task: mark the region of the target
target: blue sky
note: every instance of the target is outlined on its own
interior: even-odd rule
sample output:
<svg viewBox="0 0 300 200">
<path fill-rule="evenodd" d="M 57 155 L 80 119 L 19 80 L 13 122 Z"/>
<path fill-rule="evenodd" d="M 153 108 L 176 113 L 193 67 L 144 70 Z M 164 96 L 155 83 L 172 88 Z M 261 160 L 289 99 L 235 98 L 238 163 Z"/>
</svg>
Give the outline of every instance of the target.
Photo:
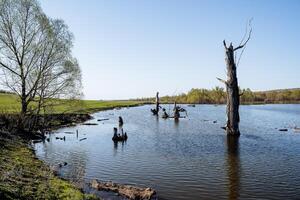
<svg viewBox="0 0 300 200">
<path fill-rule="evenodd" d="M 242 0 L 236 1 L 230 0 L 224 1 L 209 0 L 203 1 L 197 0 L 86 0 L 41 0 L 41 5 L 45 13 L 51 17 L 63 19 L 68 25 L 75 38 L 73 53 L 78 59 L 82 69 L 85 99 L 121 99 L 154 96 L 157 90 L 162 95 L 171 95 L 186 92 L 192 88 L 211 88 L 217 86 L 224 86 L 215 77 L 225 78 L 226 74 L 224 57 L 223 38 L 228 42 L 232 41 L 234 45 L 238 45 L 244 33 L 247 20 L 253 17 L 253 33 L 237 70 L 240 87 L 255 90 L 261 90 L 300 87 L 300 1 L 294 0 Z"/>
</svg>

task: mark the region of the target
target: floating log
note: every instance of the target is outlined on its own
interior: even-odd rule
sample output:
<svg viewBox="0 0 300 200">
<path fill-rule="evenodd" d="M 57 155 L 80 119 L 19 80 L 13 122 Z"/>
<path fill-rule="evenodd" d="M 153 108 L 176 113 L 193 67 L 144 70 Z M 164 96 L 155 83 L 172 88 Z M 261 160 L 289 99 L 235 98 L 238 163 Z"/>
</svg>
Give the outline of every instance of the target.
<svg viewBox="0 0 300 200">
<path fill-rule="evenodd" d="M 105 119 L 99 119 L 96 121 L 106 121 L 110 119 L 107 118 L 103 118 Z"/>
<path fill-rule="evenodd" d="M 83 138 L 78 141 L 81 141 L 86 140 L 88 138 Z"/>
<path fill-rule="evenodd" d="M 87 126 L 99 125 L 96 123 L 84 123 L 81 125 L 89 125 Z"/>
<path fill-rule="evenodd" d="M 188 104 L 190 105 L 186 105 L 189 107 L 195 107 L 195 104 Z"/>
<path fill-rule="evenodd" d="M 285 128 L 282 129 L 279 129 L 279 131 L 285 132 L 289 130 Z"/>
<path fill-rule="evenodd" d="M 63 132 L 66 134 L 75 134 L 75 132 L 65 131 L 67 132 Z"/>
<path fill-rule="evenodd" d="M 146 200 L 150 200 L 156 193 L 156 191 L 151 188 L 144 188 L 128 185 L 124 185 L 111 182 L 102 183 L 96 180 L 93 180 L 91 184 L 91 187 L 97 189 L 97 190 L 108 191 L 114 192 L 119 194 L 132 200 L 142 199 Z"/>
</svg>

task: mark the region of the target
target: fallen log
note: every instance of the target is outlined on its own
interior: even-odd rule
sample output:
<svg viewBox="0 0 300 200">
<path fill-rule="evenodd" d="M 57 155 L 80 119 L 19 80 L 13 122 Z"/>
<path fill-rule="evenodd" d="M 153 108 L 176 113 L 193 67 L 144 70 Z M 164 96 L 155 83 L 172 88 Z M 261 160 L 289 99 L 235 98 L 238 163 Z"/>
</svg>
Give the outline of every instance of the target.
<svg viewBox="0 0 300 200">
<path fill-rule="evenodd" d="M 83 138 L 78 141 L 81 141 L 86 140 L 88 138 Z"/>
<path fill-rule="evenodd" d="M 63 133 L 67 134 L 75 134 L 75 132 L 67 131 Z"/>
<path fill-rule="evenodd" d="M 132 200 L 149 200 L 153 198 L 156 193 L 155 190 L 154 190 L 150 188 L 142 188 L 134 186 L 128 185 L 124 185 L 111 182 L 107 182 L 103 183 L 96 180 L 93 180 L 91 184 L 91 187 L 97 189 L 97 190 L 108 191 L 114 192 L 119 194 Z"/>
<path fill-rule="evenodd" d="M 285 128 L 282 129 L 279 129 L 279 131 L 285 132 L 289 130 Z"/>
<path fill-rule="evenodd" d="M 103 118 L 105 119 L 99 119 L 96 121 L 105 121 L 110 119 L 107 118 Z"/>
<path fill-rule="evenodd" d="M 96 123 L 84 123 L 81 125 L 86 125 L 90 126 L 95 125 L 99 125 Z"/>
<path fill-rule="evenodd" d="M 189 107 L 195 107 L 195 104 L 188 104 L 190 105 L 186 105 Z"/>
</svg>

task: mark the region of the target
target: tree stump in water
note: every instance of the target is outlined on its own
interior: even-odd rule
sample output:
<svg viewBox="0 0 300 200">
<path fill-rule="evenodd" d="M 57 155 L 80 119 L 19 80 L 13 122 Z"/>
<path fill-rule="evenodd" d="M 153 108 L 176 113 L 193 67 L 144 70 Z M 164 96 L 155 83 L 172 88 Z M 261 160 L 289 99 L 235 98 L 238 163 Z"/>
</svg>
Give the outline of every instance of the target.
<svg viewBox="0 0 300 200">
<path fill-rule="evenodd" d="M 235 48 L 233 46 L 231 42 L 228 48 L 224 39 L 223 43 L 225 48 L 226 54 L 227 77 L 227 81 L 217 78 L 226 85 L 227 101 L 227 107 L 226 111 L 227 113 L 227 118 L 226 131 L 228 135 L 240 136 L 239 125 L 240 119 L 239 112 L 240 98 L 238 82 L 236 70 L 235 54 L 234 56 L 235 51 L 239 49 L 243 49 L 249 40 L 251 35 L 252 29 L 250 29 L 248 38 L 247 39 L 244 43 Z"/>
<path fill-rule="evenodd" d="M 155 109 L 151 109 L 151 111 L 153 114 L 154 115 L 158 115 L 160 106 L 159 103 L 160 105 L 159 100 L 159 92 L 157 92 L 156 94 L 156 98 L 155 105 L 156 103 Z"/>
<path fill-rule="evenodd" d="M 227 121 L 226 130 L 227 134 L 234 135 L 240 135 L 239 126 L 240 119 L 239 114 L 239 110 L 240 100 L 238 82 L 236 72 L 236 66 L 234 58 L 234 49 L 231 43 L 227 49 L 226 44 L 224 40 L 224 45 L 226 52 L 227 77 L 226 85 L 227 99 Z"/>
</svg>

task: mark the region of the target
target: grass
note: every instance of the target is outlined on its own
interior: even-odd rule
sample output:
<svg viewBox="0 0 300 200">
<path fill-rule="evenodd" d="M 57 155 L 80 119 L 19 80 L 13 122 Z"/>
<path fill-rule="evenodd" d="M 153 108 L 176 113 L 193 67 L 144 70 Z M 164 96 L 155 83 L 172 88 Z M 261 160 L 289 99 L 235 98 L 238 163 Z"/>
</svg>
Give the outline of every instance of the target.
<svg viewBox="0 0 300 200">
<path fill-rule="evenodd" d="M 43 199 L 50 200 L 54 199 L 69 200 L 96 199 L 94 196 L 84 194 L 78 189 L 70 183 L 55 176 L 46 164 L 36 158 L 32 149 L 29 147 L 27 142 L 16 136 L 8 134 L 5 137 L 0 131 L 0 199 Z M 51 110 L 47 110 L 47 114 L 58 113 L 88 113 L 120 107 L 127 107 L 140 105 L 141 103 L 137 101 L 107 101 L 85 100 L 51 100 Z M 18 96 L 12 94 L 0 93 L 0 113 L 7 114 L 12 114 L 19 113 L 21 108 Z M 35 107 L 35 104 L 31 104 L 30 107 Z"/>
<path fill-rule="evenodd" d="M 3 137 L 0 132 L 0 199 L 43 199 L 47 200 L 54 199 L 72 200 L 93 199 L 97 199 L 95 196 L 83 194 L 80 190 L 76 188 L 71 184 L 64 180 L 58 178 L 53 173 L 44 163 L 36 158 L 33 151 L 26 145 L 26 143 L 19 138 L 15 137 L 11 138 Z"/>
<path fill-rule="evenodd" d="M 111 109 L 119 107 L 136 106 L 141 104 L 141 102 L 135 101 L 110 101 L 90 100 L 51 100 L 51 103 L 50 101 L 48 102 L 54 105 L 50 107 L 52 109 L 47 110 L 47 113 L 90 113 L 103 110 Z M 0 112 L 5 113 L 19 113 L 21 108 L 20 103 L 18 96 L 11 94 L 0 93 Z M 30 107 L 35 107 L 35 105 L 31 103 Z"/>
</svg>

